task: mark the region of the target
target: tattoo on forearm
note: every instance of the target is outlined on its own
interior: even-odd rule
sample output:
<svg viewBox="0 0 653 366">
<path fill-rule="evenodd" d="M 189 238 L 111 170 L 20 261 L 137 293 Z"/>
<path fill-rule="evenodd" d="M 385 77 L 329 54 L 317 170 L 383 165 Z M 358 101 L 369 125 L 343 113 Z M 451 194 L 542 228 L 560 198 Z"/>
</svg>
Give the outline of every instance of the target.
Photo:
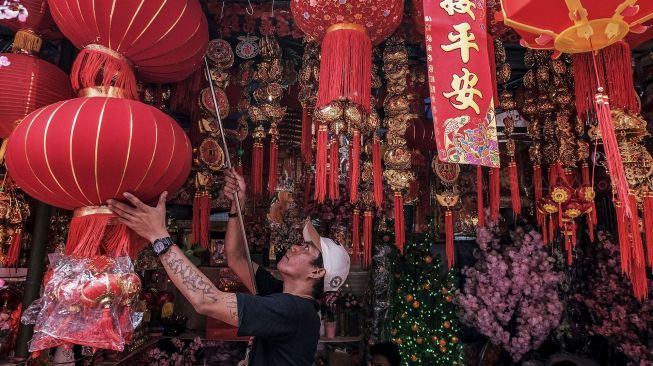
<svg viewBox="0 0 653 366">
<path fill-rule="evenodd" d="M 234 296 L 231 297 L 226 300 L 227 306 L 227 308 L 229 312 L 229 316 L 234 320 L 238 319 L 237 300 L 238 299 Z"/>
<path fill-rule="evenodd" d="M 192 291 L 199 292 L 205 298 L 213 302 L 218 302 L 218 294 L 213 284 L 209 282 L 201 275 L 197 273 L 192 265 L 185 263 L 184 258 L 179 257 L 178 254 L 172 251 L 169 251 L 164 254 L 163 258 L 170 269 L 172 274 L 181 278 L 183 285 L 188 289 Z"/>
</svg>

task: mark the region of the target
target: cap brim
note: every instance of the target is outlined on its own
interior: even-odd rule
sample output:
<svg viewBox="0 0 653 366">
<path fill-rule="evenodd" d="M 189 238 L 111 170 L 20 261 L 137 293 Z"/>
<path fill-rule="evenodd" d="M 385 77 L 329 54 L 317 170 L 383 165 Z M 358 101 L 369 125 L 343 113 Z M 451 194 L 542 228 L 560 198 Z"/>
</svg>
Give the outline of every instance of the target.
<svg viewBox="0 0 653 366">
<path fill-rule="evenodd" d="M 307 219 L 305 223 L 304 230 L 303 229 L 304 240 L 312 242 L 318 250 L 322 251 L 321 244 L 320 238 L 321 240 L 321 238 L 319 234 L 309 219 Z"/>
</svg>

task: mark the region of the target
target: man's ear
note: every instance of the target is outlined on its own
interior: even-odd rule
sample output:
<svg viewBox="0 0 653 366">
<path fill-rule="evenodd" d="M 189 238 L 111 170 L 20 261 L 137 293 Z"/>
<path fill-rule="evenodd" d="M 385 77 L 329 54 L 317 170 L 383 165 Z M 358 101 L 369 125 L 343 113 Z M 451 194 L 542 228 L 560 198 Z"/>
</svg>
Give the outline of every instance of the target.
<svg viewBox="0 0 653 366">
<path fill-rule="evenodd" d="M 322 278 L 325 276 L 326 270 L 323 268 L 315 268 L 314 270 L 309 273 L 309 278 L 318 279 Z"/>
</svg>

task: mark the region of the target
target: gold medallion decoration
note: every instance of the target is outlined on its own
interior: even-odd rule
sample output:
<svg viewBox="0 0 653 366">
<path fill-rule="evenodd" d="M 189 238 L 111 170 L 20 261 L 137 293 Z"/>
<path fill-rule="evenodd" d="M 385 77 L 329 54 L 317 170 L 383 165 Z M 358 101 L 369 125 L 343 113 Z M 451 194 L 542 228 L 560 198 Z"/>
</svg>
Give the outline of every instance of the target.
<svg viewBox="0 0 653 366">
<path fill-rule="evenodd" d="M 200 96 L 200 104 L 204 111 L 215 117 L 215 108 L 213 100 L 211 93 L 210 88 L 206 88 L 201 91 Z M 220 112 L 220 117 L 224 119 L 229 115 L 230 109 L 229 102 L 226 93 L 222 89 L 216 88 L 215 91 L 215 96 L 219 106 Z"/>
<path fill-rule="evenodd" d="M 223 150 L 218 141 L 212 138 L 205 138 L 202 142 L 199 147 L 198 156 L 201 162 L 207 166 L 211 170 L 216 171 L 221 169 L 224 165 L 225 158 Z"/>
</svg>

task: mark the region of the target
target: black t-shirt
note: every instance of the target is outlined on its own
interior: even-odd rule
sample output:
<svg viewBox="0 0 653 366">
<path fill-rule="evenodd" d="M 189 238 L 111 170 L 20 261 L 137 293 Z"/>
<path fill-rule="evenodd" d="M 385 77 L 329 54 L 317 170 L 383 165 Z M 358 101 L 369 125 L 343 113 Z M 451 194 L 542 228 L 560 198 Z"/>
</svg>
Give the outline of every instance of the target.
<svg viewBox="0 0 653 366">
<path fill-rule="evenodd" d="M 313 364 L 319 338 L 320 320 L 313 300 L 283 293 L 283 282 L 275 278 L 267 271 L 259 267 L 256 274 L 256 282 L 259 296 L 237 293 L 237 303 L 239 319 L 238 336 L 255 336 L 255 342 L 250 357 L 250 366 L 309 366 Z"/>
</svg>

